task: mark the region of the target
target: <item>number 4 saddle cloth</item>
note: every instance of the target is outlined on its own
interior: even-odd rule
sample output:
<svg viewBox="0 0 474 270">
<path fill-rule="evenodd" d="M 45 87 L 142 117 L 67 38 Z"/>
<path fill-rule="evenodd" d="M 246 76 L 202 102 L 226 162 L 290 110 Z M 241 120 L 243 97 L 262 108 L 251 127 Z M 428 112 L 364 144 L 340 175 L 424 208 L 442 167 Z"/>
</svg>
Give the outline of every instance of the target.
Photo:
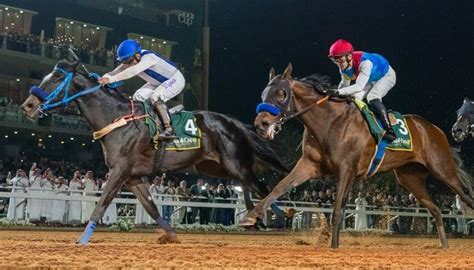
<svg viewBox="0 0 474 270">
<path fill-rule="evenodd" d="M 179 151 L 197 149 L 201 147 L 201 131 L 196 123 L 196 119 L 192 113 L 187 111 L 182 110 L 182 105 L 175 106 L 169 110 L 171 115 L 171 122 L 178 139 L 170 140 L 165 142 L 165 150 L 172 150 Z M 159 118 L 147 102 L 143 102 L 145 111 L 148 115 L 145 120 L 145 123 L 148 127 L 151 137 L 153 138 L 153 142 L 155 149 L 159 149 L 159 143 L 158 139 L 160 132 L 162 129 Z"/>
<path fill-rule="evenodd" d="M 389 118 L 393 128 L 397 136 L 397 139 L 386 146 L 387 149 L 395 151 L 412 151 L 412 142 L 411 133 L 404 117 L 399 112 L 391 111 L 389 114 Z M 360 100 L 355 99 L 354 102 L 361 112 L 365 119 L 368 125 L 369 130 L 378 144 L 381 141 L 384 135 L 385 131 L 382 126 L 380 121 L 370 109 L 368 105 L 364 102 Z"/>
</svg>

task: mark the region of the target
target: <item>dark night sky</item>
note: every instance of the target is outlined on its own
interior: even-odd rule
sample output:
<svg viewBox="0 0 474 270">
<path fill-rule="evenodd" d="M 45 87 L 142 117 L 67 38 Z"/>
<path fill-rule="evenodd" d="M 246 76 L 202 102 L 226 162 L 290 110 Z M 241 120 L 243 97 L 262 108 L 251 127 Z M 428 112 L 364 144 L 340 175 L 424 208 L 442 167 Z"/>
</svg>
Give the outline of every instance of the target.
<svg viewBox="0 0 474 270">
<path fill-rule="evenodd" d="M 328 49 L 332 42 L 339 38 L 350 40 L 357 50 L 380 53 L 386 57 L 397 73 L 397 84 L 384 99 L 388 107 L 401 112 L 418 114 L 433 122 L 447 132 L 456 119 L 455 112 L 466 95 L 474 99 L 474 56 L 474 1 L 416 0 L 361 0 L 263 0 L 253 1 L 235 0 L 231 1 L 211 0 L 210 22 L 211 26 L 210 109 L 235 116 L 247 123 L 252 123 L 255 116 L 255 106 L 261 101 L 260 95 L 267 82 L 269 68 L 273 65 L 280 74 L 289 62 L 293 63 L 295 77 L 302 77 L 315 73 L 328 74 L 336 85 L 339 81 L 338 68 L 327 59 Z M 474 164 L 474 139 L 463 143 L 462 154 L 470 165 Z M 448 136 L 453 146 L 454 141 Z"/>
<path fill-rule="evenodd" d="M 260 101 L 260 95 L 267 81 L 268 70 L 273 65 L 280 74 L 290 60 L 294 64 L 294 76 L 301 77 L 314 73 L 330 75 L 334 83 L 338 83 L 339 78 L 336 66 L 327 59 L 327 52 L 331 43 L 338 38 L 344 38 L 351 41 L 356 49 L 380 53 L 387 58 L 397 73 L 397 84 L 384 100 L 389 107 L 404 113 L 414 113 L 422 115 L 446 130 L 455 118 L 455 110 L 460 106 L 463 97 L 472 92 L 474 72 L 471 68 L 474 60 L 472 54 L 474 46 L 474 1 L 419 0 L 415 1 L 403 0 L 392 1 L 368 0 L 361 1 L 345 0 L 263 0 L 253 1 L 235 0 L 231 1 L 211 0 L 211 11 L 210 15 L 211 33 L 210 109 L 233 115 L 250 124 L 255 116 L 255 107 Z"/>
</svg>

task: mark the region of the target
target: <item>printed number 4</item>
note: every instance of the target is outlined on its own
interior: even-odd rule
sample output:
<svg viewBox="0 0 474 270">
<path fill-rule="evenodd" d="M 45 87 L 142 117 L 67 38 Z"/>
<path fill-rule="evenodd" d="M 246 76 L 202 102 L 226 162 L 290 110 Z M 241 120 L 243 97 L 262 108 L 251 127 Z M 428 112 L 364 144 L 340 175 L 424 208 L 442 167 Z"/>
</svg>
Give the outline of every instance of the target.
<svg viewBox="0 0 474 270">
<path fill-rule="evenodd" d="M 188 119 L 185 125 L 185 130 L 192 133 L 194 135 L 196 135 L 198 129 L 195 127 L 193 119 Z"/>
<path fill-rule="evenodd" d="M 408 130 L 405 125 L 405 122 L 403 120 L 399 119 L 397 119 L 397 125 L 399 125 L 399 132 L 403 135 L 408 135 Z"/>
</svg>

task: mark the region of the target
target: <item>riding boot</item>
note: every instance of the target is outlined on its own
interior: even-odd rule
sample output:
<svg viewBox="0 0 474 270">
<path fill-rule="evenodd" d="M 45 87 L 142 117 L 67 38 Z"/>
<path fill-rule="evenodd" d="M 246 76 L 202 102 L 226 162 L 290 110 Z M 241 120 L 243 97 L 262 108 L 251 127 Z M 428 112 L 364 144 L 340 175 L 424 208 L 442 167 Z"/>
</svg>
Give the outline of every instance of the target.
<svg viewBox="0 0 474 270">
<path fill-rule="evenodd" d="M 395 140 L 397 137 L 395 132 L 390 122 L 386 108 L 380 99 L 374 99 L 370 101 L 369 102 L 370 106 L 376 111 L 380 118 L 383 126 L 386 132 L 385 131 L 384 137 L 387 141 L 391 142 Z"/>
<path fill-rule="evenodd" d="M 157 112 L 159 113 L 163 123 L 164 129 L 164 131 L 160 134 L 159 138 L 165 140 L 172 140 L 177 138 L 176 134 L 175 133 L 171 124 L 171 120 L 168 111 L 167 107 L 164 101 L 159 100 L 154 103 L 154 107 L 155 107 Z"/>
</svg>

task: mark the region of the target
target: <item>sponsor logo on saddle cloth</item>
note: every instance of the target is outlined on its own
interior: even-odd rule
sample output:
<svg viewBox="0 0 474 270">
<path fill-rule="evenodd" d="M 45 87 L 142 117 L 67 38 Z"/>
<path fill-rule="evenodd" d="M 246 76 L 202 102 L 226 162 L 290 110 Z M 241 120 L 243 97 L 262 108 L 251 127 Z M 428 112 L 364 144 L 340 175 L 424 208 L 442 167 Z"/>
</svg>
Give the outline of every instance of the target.
<svg viewBox="0 0 474 270">
<path fill-rule="evenodd" d="M 404 117 L 398 112 L 393 111 L 389 113 L 389 119 L 395 132 L 397 136 L 396 140 L 387 145 L 387 149 L 395 151 L 412 151 L 412 142 L 411 133 Z M 375 117 L 374 113 L 370 110 L 368 105 L 364 102 L 360 100 L 355 99 L 354 102 L 359 109 L 367 122 L 370 132 L 378 144 L 382 138 L 385 132 L 379 120 Z"/>
</svg>

